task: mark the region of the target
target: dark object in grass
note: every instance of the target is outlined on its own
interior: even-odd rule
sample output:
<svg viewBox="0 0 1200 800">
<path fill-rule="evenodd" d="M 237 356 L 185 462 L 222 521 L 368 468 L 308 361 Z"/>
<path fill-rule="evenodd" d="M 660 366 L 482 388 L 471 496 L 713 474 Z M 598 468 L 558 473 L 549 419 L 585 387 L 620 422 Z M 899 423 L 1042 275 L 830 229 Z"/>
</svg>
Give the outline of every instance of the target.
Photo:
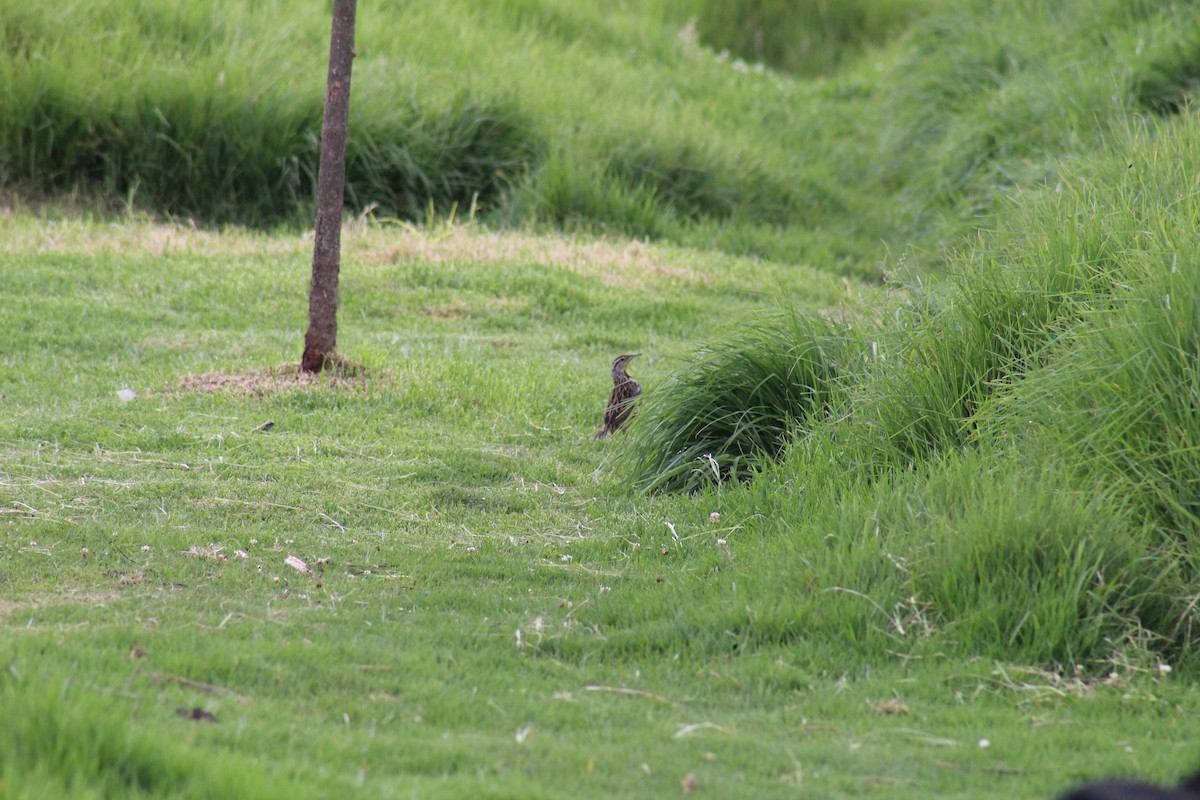
<svg viewBox="0 0 1200 800">
<path fill-rule="evenodd" d="M 627 372 L 628 363 L 639 355 L 635 353 L 620 355 L 614 361 L 612 367 L 612 375 L 614 386 L 612 390 L 601 428 L 595 435 L 596 440 L 602 439 L 619 429 L 633 413 L 633 403 L 642 393 L 641 387 Z"/>
<path fill-rule="evenodd" d="M 1177 788 L 1167 789 L 1144 783 L 1121 780 L 1108 780 L 1086 785 L 1060 796 L 1059 800 L 1200 800 L 1200 772 L 1182 782 Z"/>
<path fill-rule="evenodd" d="M 270 431 L 274 426 L 273 421 L 267 421 L 258 427 L 258 430 L 265 432 Z"/>
<path fill-rule="evenodd" d="M 217 720 L 214 714 L 199 707 L 190 708 L 184 707 L 178 707 L 175 712 L 177 716 L 194 721 L 216 722 Z"/>
</svg>

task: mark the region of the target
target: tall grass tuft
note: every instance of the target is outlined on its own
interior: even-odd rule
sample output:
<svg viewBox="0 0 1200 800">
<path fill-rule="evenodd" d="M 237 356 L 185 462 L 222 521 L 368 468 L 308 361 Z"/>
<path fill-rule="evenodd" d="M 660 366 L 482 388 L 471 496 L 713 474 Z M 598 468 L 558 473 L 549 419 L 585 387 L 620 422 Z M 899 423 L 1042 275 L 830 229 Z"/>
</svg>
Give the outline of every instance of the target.
<svg viewBox="0 0 1200 800">
<path fill-rule="evenodd" d="M 838 379 L 844 368 L 848 333 L 824 319 L 787 315 L 748 326 L 700 351 L 688 365 L 652 392 L 633 427 L 631 439 L 623 452 L 637 483 L 645 490 L 691 490 L 733 479 L 747 478 L 783 450 L 791 438 L 824 418 L 839 394 Z"/>
<path fill-rule="evenodd" d="M 1104 367 L 1101 380 L 1089 382 L 1075 398 L 1076 408 L 1088 408 L 1079 401 L 1108 411 L 1102 423 L 1075 430 L 1072 443 L 1081 457 L 1117 481 L 1130 483 L 1149 519 L 1181 540 L 1194 564 L 1200 564 L 1200 409 L 1200 264 L 1194 252 L 1184 255 L 1186 262 L 1181 272 L 1159 274 L 1140 291 L 1127 313 L 1101 331 L 1094 346 Z"/>
<path fill-rule="evenodd" d="M 1118 308 L 1090 318 L 1086 324 L 1058 341 L 1043 365 L 1024 376 L 1018 387 L 985 413 L 982 423 L 988 428 L 1043 440 L 1088 479 L 1099 480 L 1120 491 L 1145 519 L 1165 534 L 1192 560 L 1200 559 L 1200 488 L 1200 469 L 1196 455 L 1200 450 L 1200 342 L 1196 321 L 1200 318 L 1200 266 L 1193 256 L 1162 252 L 1157 259 L 1156 272 L 1127 294 Z"/>
<path fill-rule="evenodd" d="M 505 208 L 495 216 L 509 224 L 524 223 L 548 224 L 561 229 L 620 233 L 629 236 L 655 238 L 662 236 L 675 224 L 675 216 L 671 207 L 653 186 L 640 182 L 632 182 L 615 175 L 598 162 L 575 159 L 557 147 L 533 174 L 513 188 L 505 202 Z"/>
<path fill-rule="evenodd" d="M 920 513 L 910 515 L 905 533 L 897 533 L 890 546 L 908 562 L 910 595 L 925 605 L 931 624 L 977 653 L 999 659 L 1019 658 L 1030 663 L 1073 666 L 1102 663 L 1119 652 L 1143 662 L 1151 650 L 1171 643 L 1172 628 L 1187 610 L 1181 602 L 1188 581 L 1178 562 L 1155 555 L 1157 537 L 1152 527 L 1139 522 L 1120 496 L 1095 486 L 1074 489 L 1061 464 L 1035 466 L 1022 460 L 989 470 L 990 455 L 945 459 L 921 485 Z"/>
<path fill-rule="evenodd" d="M 543 146 L 526 117 L 513 105 L 501 100 L 482 100 L 462 94 L 444 108 L 429 108 L 410 98 L 395 104 L 368 104 L 358 116 L 348 146 L 346 191 L 352 207 L 378 206 L 380 213 L 411 219 L 419 218 L 431 207 L 444 214 L 454 207 L 486 210 L 501 199 L 503 192 L 542 159 Z"/>
<path fill-rule="evenodd" d="M 1181 537 L 1192 548 L 1200 519 L 1199 475 L 1194 455 L 1200 444 L 1200 416 L 1197 412 L 1200 381 L 1200 264 L 1194 255 L 1200 242 L 1196 225 L 1200 212 L 1193 188 L 1200 153 L 1194 114 L 1132 127 L 1122 151 L 1096 163 L 1088 180 L 1066 193 L 1064 207 L 1041 223 L 1059 241 L 1071 238 L 1089 242 L 1090 262 L 1077 255 L 1076 262 L 1090 267 L 1086 306 L 1071 325 L 1062 328 L 1040 364 L 1031 366 L 981 419 L 982 432 L 1043 437 L 1084 476 L 1117 486 L 1157 527 Z M 1032 203 L 1023 221 L 1045 218 L 1050 202 Z"/>
</svg>

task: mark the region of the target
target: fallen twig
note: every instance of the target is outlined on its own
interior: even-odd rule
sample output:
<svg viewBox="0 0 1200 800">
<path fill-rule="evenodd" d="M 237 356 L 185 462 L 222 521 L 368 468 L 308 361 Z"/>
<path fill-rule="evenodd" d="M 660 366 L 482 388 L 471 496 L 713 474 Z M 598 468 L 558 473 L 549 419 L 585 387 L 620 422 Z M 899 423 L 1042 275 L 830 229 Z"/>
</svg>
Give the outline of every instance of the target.
<svg viewBox="0 0 1200 800">
<path fill-rule="evenodd" d="M 182 676 L 155 671 L 146 671 L 144 675 L 159 684 L 172 683 L 188 688 L 208 693 L 228 695 L 240 699 L 245 699 L 228 688 L 193 680 Z"/>
<path fill-rule="evenodd" d="M 708 722 L 688 724 L 682 727 L 674 734 L 672 738 L 679 739 L 690 735 L 700 730 L 715 730 L 729 735 L 732 731 L 714 723 Z"/>
<path fill-rule="evenodd" d="M 622 687 L 615 687 L 596 685 L 587 685 L 584 690 L 594 692 L 607 692 L 632 696 L 642 697 L 667 704 L 674 704 L 674 702 L 668 698 L 641 690 L 633 689 Z"/>
</svg>

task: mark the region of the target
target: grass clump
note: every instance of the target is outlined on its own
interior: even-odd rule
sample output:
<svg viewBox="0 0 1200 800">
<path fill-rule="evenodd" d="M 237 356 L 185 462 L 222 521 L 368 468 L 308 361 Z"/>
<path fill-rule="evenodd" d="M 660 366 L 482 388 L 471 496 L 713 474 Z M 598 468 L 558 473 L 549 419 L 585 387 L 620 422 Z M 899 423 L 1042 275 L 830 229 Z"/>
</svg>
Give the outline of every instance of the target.
<svg viewBox="0 0 1200 800">
<path fill-rule="evenodd" d="M 1120 507 L 1121 499 L 1103 490 L 1071 491 L 1069 477 L 1045 467 L 1036 472 L 1021 463 L 988 473 L 988 459 L 968 458 L 941 465 L 928 480 L 919 482 L 923 514 L 907 514 L 912 533 L 892 532 L 886 546 L 905 560 L 910 578 L 902 586 L 919 603 L 930 626 L 943 632 L 936 640 L 951 639 L 998 660 L 1020 652 L 1022 661 L 1102 673 L 1115 657 L 1152 665 L 1157 658 L 1193 657 L 1189 646 L 1170 636 L 1185 606 L 1177 601 L 1187 592 L 1187 578 L 1172 559 L 1156 557 L 1157 541 L 1154 530 Z"/>
<path fill-rule="evenodd" d="M 369 105 L 356 120 L 355 134 L 348 144 L 346 190 L 352 208 L 373 208 L 380 214 L 413 220 L 463 210 L 489 209 L 499 202 L 504 191 L 541 160 L 542 145 L 524 115 L 512 104 L 499 99 L 482 100 L 462 94 L 443 108 L 428 108 L 410 98 L 391 104 Z"/>
<path fill-rule="evenodd" d="M 1136 127 L 1114 154 L 1097 161 L 1085 180 L 1076 179 L 1072 197 L 1051 236 L 1063 240 L 1073 236 L 1072 228 L 1097 245 L 1086 305 L 1080 303 L 1077 317 L 1059 328 L 1039 363 L 1013 377 L 1012 385 L 980 418 L 982 442 L 993 436 L 1029 442 L 1032 450 L 1045 447 L 1074 468 L 1079 476 L 1109 485 L 1164 537 L 1164 547 L 1193 559 L 1199 517 L 1195 494 L 1197 475 L 1192 457 L 1200 432 L 1195 402 L 1200 348 L 1195 325 L 1200 274 L 1194 255 L 1197 244 L 1196 223 L 1200 214 L 1192 189 L 1200 153 L 1195 115 Z M 1050 202 L 1033 203 L 1019 225 L 1045 213 Z"/>
<path fill-rule="evenodd" d="M 1192 264 L 1175 273 L 1176 255 L 1163 253 L 1155 273 L 1130 291 L 1115 310 L 1062 337 L 1049 352 L 1044 364 L 1023 376 L 1020 388 L 1001 399 L 981 421 L 991 429 L 1030 439 L 1063 455 L 1083 477 L 1101 481 L 1128 499 L 1141 517 L 1165 535 L 1163 546 L 1194 561 L 1197 529 L 1200 524 L 1200 477 L 1193 456 L 1200 441 L 1200 421 L 1195 400 L 1200 379 L 1200 346 L 1194 321 L 1200 308 L 1200 272 Z"/>
<path fill-rule="evenodd" d="M 634 237 L 661 237 L 676 225 L 676 217 L 672 208 L 653 185 L 623 180 L 604 167 L 593 162 L 579 161 L 558 150 L 532 176 L 515 190 L 510 198 L 508 212 L 512 222 L 536 220 L 565 230 L 587 230 L 610 231 Z"/>
<path fill-rule="evenodd" d="M 792 315 L 762 321 L 703 348 L 686 367 L 657 387 L 636 421 L 635 445 L 628 448 L 629 467 L 643 489 L 693 490 L 732 479 L 746 478 L 782 452 L 791 438 L 822 419 L 836 399 L 848 349 L 844 332 L 828 320 Z"/>
</svg>

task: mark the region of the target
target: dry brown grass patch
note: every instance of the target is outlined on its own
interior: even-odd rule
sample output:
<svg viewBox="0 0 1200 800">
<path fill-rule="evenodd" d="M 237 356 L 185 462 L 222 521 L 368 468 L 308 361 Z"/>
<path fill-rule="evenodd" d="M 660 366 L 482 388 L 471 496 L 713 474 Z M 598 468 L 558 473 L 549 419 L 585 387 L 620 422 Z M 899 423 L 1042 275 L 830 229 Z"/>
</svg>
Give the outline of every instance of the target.
<svg viewBox="0 0 1200 800">
<path fill-rule="evenodd" d="M 713 277 L 702 271 L 679 265 L 679 254 L 662 247 L 635 241 L 591 240 L 560 235 L 539 235 L 515 231 L 496 232 L 474 225 L 451 225 L 431 231 L 407 224 L 401 226 L 361 221 L 346 222 L 343 229 L 343 255 L 379 264 L 403 261 L 488 263 L 522 261 L 548 265 L 601 279 L 605 284 L 641 289 L 684 283 L 709 285 Z M 299 231 L 289 236 L 237 228 L 211 229 L 178 222 L 162 222 L 142 214 L 124 214 L 99 223 L 65 209 L 34 220 L 21 213 L 23 206 L 4 205 L 0 196 L 0 253 L 103 253 L 163 256 L 189 253 L 282 256 L 305 262 L 311 255 L 312 231 Z"/>
<path fill-rule="evenodd" d="M 293 237 L 244 229 L 230 228 L 218 230 L 180 223 L 159 222 L 145 215 L 124 215 L 101 222 L 87 219 L 86 215 L 61 212 L 39 219 L 32 219 L 0 206 L 0 253 L 101 253 L 160 256 L 191 253 L 241 255 L 290 255 L 302 259 L 311 255 L 311 233 L 297 232 Z"/>
<path fill-rule="evenodd" d="M 234 373 L 218 372 L 185 375 L 179 381 L 177 388 L 178 393 L 206 393 L 223 392 L 236 395 L 262 396 L 297 389 L 318 386 L 334 387 L 344 389 L 360 389 L 365 387 L 365 380 L 368 376 L 365 368 L 339 359 L 319 375 L 301 371 L 297 364 L 291 363 Z"/>
<path fill-rule="evenodd" d="M 68 593 L 37 596 L 31 597 L 23 601 L 12 601 L 0 600 L 0 620 L 18 612 L 36 611 L 59 606 L 74 604 L 92 606 L 103 606 L 123 599 L 120 594 L 114 592 L 92 591 L 94 592 L 72 591 Z"/>
<path fill-rule="evenodd" d="M 538 235 L 515 231 L 498 232 L 475 226 L 451 226 L 433 232 L 410 226 L 376 226 L 350 226 L 344 241 L 361 260 L 383 263 L 394 263 L 411 260 L 429 263 L 460 262 L 474 263 L 527 262 L 549 265 L 599 279 L 609 285 L 642 290 L 681 283 L 709 285 L 713 278 L 708 273 L 677 264 L 679 253 L 669 253 L 662 247 L 635 241 L 592 240 L 558 235 Z"/>
<path fill-rule="evenodd" d="M 428 314 L 435 319 L 449 320 L 458 318 L 466 313 L 466 307 L 461 304 L 446 305 L 431 307 L 427 309 Z"/>
<path fill-rule="evenodd" d="M 712 286 L 717 277 L 690 264 L 686 252 L 669 246 L 634 241 L 509 231 L 493 231 L 477 225 L 450 225 L 435 229 L 358 220 L 344 224 L 342 242 L 344 263 L 355 259 L 371 263 L 389 264 L 409 260 L 430 263 L 458 262 L 471 263 L 525 262 L 563 269 L 600 280 L 609 285 L 638 290 L 651 290 L 684 285 Z M 123 214 L 101 222 L 64 211 L 34 219 L 0 202 L 0 253 L 68 253 L 164 256 L 194 253 L 236 256 L 267 255 L 305 264 L 312 255 L 312 231 L 298 231 L 293 235 L 234 228 L 217 229 L 201 228 L 182 222 L 162 222 L 141 214 Z"/>
</svg>

